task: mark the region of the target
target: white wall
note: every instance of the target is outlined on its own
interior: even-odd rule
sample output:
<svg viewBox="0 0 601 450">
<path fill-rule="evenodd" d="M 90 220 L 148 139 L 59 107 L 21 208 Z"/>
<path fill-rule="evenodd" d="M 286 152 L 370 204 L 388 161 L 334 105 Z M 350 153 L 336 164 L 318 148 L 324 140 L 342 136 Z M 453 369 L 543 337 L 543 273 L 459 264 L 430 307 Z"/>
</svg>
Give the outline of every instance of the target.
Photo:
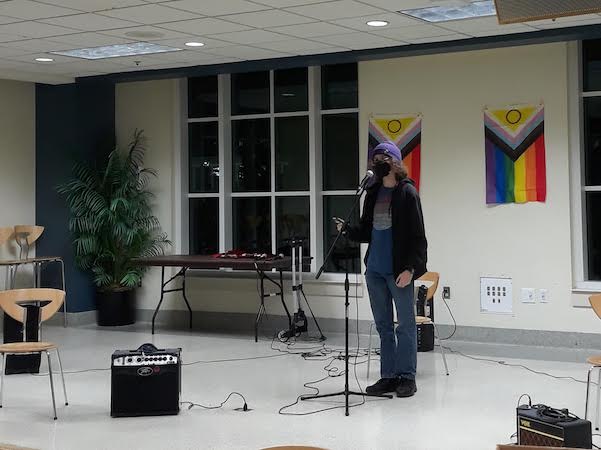
<svg viewBox="0 0 601 450">
<path fill-rule="evenodd" d="M 442 274 L 441 284 L 452 286 L 451 306 L 460 325 L 509 328 L 592 332 L 600 330 L 599 321 L 589 309 L 580 309 L 572 307 L 571 250 L 567 98 L 567 43 L 554 44 L 364 62 L 359 64 L 361 167 L 365 168 L 368 117 L 372 113 L 423 113 L 421 192 L 429 244 L 429 268 Z M 483 122 L 483 106 L 541 101 L 545 103 L 548 196 L 546 203 L 513 204 L 490 207 L 485 204 L 485 176 Z M 148 165 L 159 169 L 160 177 L 157 185 L 159 198 L 158 214 L 166 231 L 173 235 L 179 220 L 173 212 L 178 196 L 174 186 L 174 155 L 177 131 L 174 113 L 178 101 L 174 80 L 119 85 L 117 89 L 117 126 L 120 142 L 136 127 L 147 129 L 150 147 Z M 189 296 L 196 310 L 256 312 L 257 303 L 254 280 L 199 279 L 191 282 Z M 479 299 L 479 276 L 510 276 L 514 283 L 514 315 L 480 314 Z M 307 283 L 307 290 L 317 315 L 323 317 L 343 318 L 342 289 L 341 284 Z M 521 287 L 548 288 L 551 300 L 549 304 L 522 305 L 518 300 Z M 149 309 L 155 307 L 159 285 L 155 274 L 146 280 L 140 307 Z M 371 316 L 364 288 L 358 287 L 360 318 L 368 320 Z M 168 301 L 166 308 L 182 309 L 182 302 L 175 298 Z M 446 312 L 439 306 L 438 321 L 450 323 Z M 280 308 L 271 300 L 269 311 L 279 314 Z"/>
<path fill-rule="evenodd" d="M 18 224 L 34 224 L 35 220 L 35 84 L 26 82 L 0 80 L 0 227 L 11 226 Z M 0 247 L 0 259 L 11 258 L 17 254 L 17 246 L 13 241 Z"/>
</svg>

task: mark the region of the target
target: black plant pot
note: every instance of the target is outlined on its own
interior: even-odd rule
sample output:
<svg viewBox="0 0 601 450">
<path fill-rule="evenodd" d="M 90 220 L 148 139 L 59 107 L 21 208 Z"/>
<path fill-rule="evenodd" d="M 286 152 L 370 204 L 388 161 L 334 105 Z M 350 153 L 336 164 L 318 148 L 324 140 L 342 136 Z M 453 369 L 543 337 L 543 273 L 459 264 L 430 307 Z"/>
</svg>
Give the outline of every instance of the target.
<svg viewBox="0 0 601 450">
<path fill-rule="evenodd" d="M 97 322 L 99 326 L 118 326 L 129 325 L 135 323 L 135 295 L 133 290 L 128 290 L 124 291 L 108 291 L 104 292 L 96 291 L 97 317 Z"/>
</svg>

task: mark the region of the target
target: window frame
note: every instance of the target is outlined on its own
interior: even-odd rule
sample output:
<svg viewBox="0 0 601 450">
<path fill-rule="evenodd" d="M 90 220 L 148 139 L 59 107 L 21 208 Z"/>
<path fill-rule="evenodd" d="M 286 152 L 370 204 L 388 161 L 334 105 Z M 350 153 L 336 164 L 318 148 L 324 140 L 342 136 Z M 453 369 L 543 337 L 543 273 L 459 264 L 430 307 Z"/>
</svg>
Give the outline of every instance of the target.
<svg viewBox="0 0 601 450">
<path fill-rule="evenodd" d="M 568 113 L 569 133 L 570 189 L 572 244 L 572 291 L 582 293 L 601 292 L 601 281 L 588 280 L 588 261 L 586 199 L 586 192 L 601 192 L 601 186 L 587 186 L 585 175 L 584 104 L 584 98 L 601 97 L 601 91 L 593 91 L 585 92 L 583 81 L 584 74 L 582 48 L 582 41 L 567 42 L 568 86 Z M 576 302 L 573 306 L 588 306 L 587 302 Z"/>
<path fill-rule="evenodd" d="M 308 82 L 308 111 L 275 112 L 274 103 L 274 70 L 270 70 L 270 112 L 265 114 L 231 115 L 231 81 L 230 74 L 218 74 L 218 118 L 188 118 L 188 103 L 187 78 L 181 78 L 177 84 L 176 126 L 179 132 L 175 138 L 175 169 L 174 173 L 176 190 L 174 194 L 176 198 L 174 218 L 179 235 L 174 249 L 179 253 L 189 254 L 189 199 L 194 198 L 219 198 L 219 248 L 222 252 L 231 249 L 233 236 L 232 199 L 244 197 L 271 197 L 271 228 L 272 250 L 277 246 L 276 197 L 309 197 L 309 208 L 310 252 L 313 257 L 310 274 L 314 274 L 322 266 L 324 253 L 323 242 L 323 196 L 353 195 L 355 190 L 322 191 L 322 114 L 356 113 L 359 121 L 359 108 L 321 110 L 321 66 L 308 66 L 307 70 Z M 269 118 L 271 139 L 271 192 L 233 192 L 232 188 L 231 125 L 233 120 L 253 119 L 254 118 Z M 309 137 L 309 185 L 307 191 L 276 191 L 275 176 L 275 118 L 295 116 L 308 117 Z M 196 122 L 218 121 L 218 134 L 219 166 L 227 169 L 220 172 L 219 183 L 219 191 L 215 193 L 189 193 L 188 124 Z M 341 282 L 344 278 L 344 273 L 323 273 L 320 280 L 326 282 Z M 240 277 L 254 276 L 254 272 L 247 274 L 239 270 Z M 360 171 L 361 162 L 357 160 L 357 165 Z"/>
</svg>

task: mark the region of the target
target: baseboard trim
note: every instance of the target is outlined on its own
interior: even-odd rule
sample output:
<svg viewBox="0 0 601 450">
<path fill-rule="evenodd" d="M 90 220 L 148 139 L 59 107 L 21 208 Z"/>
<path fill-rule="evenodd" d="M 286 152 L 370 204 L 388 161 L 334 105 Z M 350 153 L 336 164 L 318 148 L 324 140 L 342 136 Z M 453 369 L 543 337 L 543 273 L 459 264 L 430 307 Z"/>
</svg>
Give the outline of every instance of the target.
<svg viewBox="0 0 601 450">
<path fill-rule="evenodd" d="M 561 348 L 584 349 L 601 349 L 601 334 L 571 332 L 463 326 L 457 326 L 452 340 L 469 342 Z M 193 330 L 199 331 L 245 335 L 253 335 L 256 315 L 252 313 L 233 313 L 227 312 L 193 311 Z M 180 310 L 164 310 L 157 313 L 156 330 L 177 330 L 184 331 L 188 329 L 188 312 Z M 260 335 L 265 336 L 272 336 L 277 332 L 288 328 L 286 316 L 276 315 L 265 315 L 260 326 Z M 69 313 L 67 317 L 69 326 L 84 326 L 96 323 L 96 311 Z M 344 333 L 345 319 L 325 318 L 318 318 L 319 325 L 326 336 L 330 333 Z M 137 312 L 137 322 L 150 324 L 154 310 L 140 308 Z M 358 326 L 359 334 L 368 335 L 372 324 L 371 320 L 359 320 Z M 453 331 L 453 326 L 440 324 L 438 327 L 441 337 L 449 336 Z M 63 313 L 58 313 L 48 322 L 53 325 L 63 325 Z M 314 322 L 309 317 L 309 333 L 315 336 L 319 334 Z M 352 333 L 357 333 L 357 321 L 349 318 L 349 326 Z M 373 333 L 377 333 L 374 328 Z"/>
</svg>

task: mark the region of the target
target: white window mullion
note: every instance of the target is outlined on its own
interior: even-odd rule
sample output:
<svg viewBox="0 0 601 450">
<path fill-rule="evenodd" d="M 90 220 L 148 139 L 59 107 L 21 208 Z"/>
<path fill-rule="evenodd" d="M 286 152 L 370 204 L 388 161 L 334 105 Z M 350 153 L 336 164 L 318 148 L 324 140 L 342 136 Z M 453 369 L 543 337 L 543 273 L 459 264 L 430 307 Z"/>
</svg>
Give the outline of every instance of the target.
<svg viewBox="0 0 601 450">
<path fill-rule="evenodd" d="M 276 219 L 276 204 L 275 193 L 276 187 L 275 183 L 276 177 L 276 160 L 275 153 L 276 149 L 275 138 L 275 119 L 274 115 L 275 105 L 274 107 L 275 99 L 274 71 L 272 69 L 269 73 L 270 83 L 269 89 L 270 97 L 270 116 L 269 114 L 270 122 L 270 159 L 271 169 L 270 174 L 271 190 L 271 233 L 272 253 L 277 254 Z"/>
<path fill-rule="evenodd" d="M 311 271 L 316 272 L 323 262 L 323 199 L 321 194 L 322 184 L 322 163 L 321 140 L 321 114 L 320 116 L 321 98 L 320 67 L 318 66 L 308 67 L 309 135 L 309 174 L 310 204 L 310 250 L 313 257 L 311 264 Z"/>
<path fill-rule="evenodd" d="M 231 115 L 231 83 L 229 74 L 223 74 L 218 76 L 218 100 L 219 122 L 218 127 L 219 159 L 219 247 L 222 253 L 232 248 L 232 202 L 231 197 L 232 175 L 232 156 Z"/>
<path fill-rule="evenodd" d="M 175 87 L 176 91 L 175 95 L 176 101 L 176 105 L 174 105 L 174 120 L 176 132 L 174 136 L 174 148 L 179 150 L 179 154 L 175 151 L 174 168 L 174 193 L 173 228 L 175 248 L 175 253 L 182 254 L 189 254 L 189 200 L 185 194 L 189 192 L 188 123 L 186 122 L 187 116 L 188 95 L 187 90 L 187 78 L 177 80 Z"/>
</svg>

